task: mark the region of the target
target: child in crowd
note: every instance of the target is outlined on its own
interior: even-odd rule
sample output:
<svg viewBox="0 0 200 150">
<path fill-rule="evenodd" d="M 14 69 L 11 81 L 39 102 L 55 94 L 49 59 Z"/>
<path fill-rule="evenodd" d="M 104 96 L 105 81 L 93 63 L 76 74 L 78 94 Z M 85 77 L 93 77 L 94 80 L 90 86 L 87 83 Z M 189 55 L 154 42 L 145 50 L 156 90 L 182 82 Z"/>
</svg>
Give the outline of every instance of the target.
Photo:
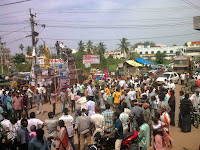
<svg viewBox="0 0 200 150">
<path fill-rule="evenodd" d="M 34 138 L 36 135 L 36 126 L 34 125 L 32 125 L 30 129 L 31 129 L 30 138 L 30 140 Z"/>
</svg>

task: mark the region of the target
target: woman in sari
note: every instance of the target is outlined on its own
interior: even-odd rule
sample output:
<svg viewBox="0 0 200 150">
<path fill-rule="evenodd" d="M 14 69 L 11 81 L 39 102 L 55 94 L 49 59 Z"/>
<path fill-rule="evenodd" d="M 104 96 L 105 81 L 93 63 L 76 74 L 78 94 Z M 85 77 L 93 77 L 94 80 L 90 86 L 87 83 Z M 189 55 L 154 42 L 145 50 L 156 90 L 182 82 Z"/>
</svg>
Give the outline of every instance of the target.
<svg viewBox="0 0 200 150">
<path fill-rule="evenodd" d="M 159 121 L 160 115 L 159 113 L 155 113 L 155 116 L 153 118 L 154 123 L 153 126 L 153 137 L 154 135 L 153 146 L 154 150 L 164 150 L 163 139 L 163 133 L 162 124 L 160 120 Z"/>
<path fill-rule="evenodd" d="M 182 124 L 181 131 L 184 132 L 191 132 L 191 116 L 190 112 L 192 109 L 192 103 L 189 99 L 189 94 L 186 93 L 185 95 L 185 99 L 181 100 L 180 104 L 182 117 Z"/>
<path fill-rule="evenodd" d="M 73 150 L 72 146 L 71 145 L 68 137 L 67 130 L 65 126 L 65 124 L 63 120 L 60 120 L 59 122 L 60 130 L 58 134 L 58 139 L 56 141 L 56 149 L 59 150 Z"/>
<path fill-rule="evenodd" d="M 167 146 L 172 148 L 172 139 L 169 132 L 170 123 L 170 119 L 169 115 L 166 111 L 167 107 L 167 104 L 166 104 L 162 106 L 161 109 L 161 114 L 160 118 L 163 128 L 163 137 L 164 147 L 165 147 Z"/>
</svg>

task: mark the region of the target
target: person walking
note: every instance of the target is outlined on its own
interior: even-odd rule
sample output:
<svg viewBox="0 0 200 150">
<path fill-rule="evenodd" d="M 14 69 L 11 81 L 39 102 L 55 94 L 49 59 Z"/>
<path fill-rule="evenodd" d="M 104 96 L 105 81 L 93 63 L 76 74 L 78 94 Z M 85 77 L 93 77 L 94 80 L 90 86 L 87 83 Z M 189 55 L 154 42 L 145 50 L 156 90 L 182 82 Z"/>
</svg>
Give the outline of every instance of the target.
<svg viewBox="0 0 200 150">
<path fill-rule="evenodd" d="M 84 150 L 85 139 L 87 140 L 87 144 L 90 145 L 91 145 L 91 131 L 94 126 L 94 123 L 92 119 L 91 118 L 91 117 L 85 115 L 81 115 L 82 113 L 83 112 L 79 112 L 79 116 L 76 120 L 75 129 L 75 133 L 76 131 L 79 135 L 80 133 L 80 150 Z"/>
<path fill-rule="evenodd" d="M 27 119 L 22 119 L 21 122 L 21 127 L 18 134 L 20 143 L 19 144 L 19 149 L 22 150 L 28 150 L 28 144 L 30 141 L 29 133 L 27 129 L 28 122 Z"/>
<path fill-rule="evenodd" d="M 36 93 L 34 93 L 33 97 L 36 104 L 37 112 L 37 114 L 41 114 L 39 113 L 43 114 L 42 101 L 42 95 L 40 94 L 38 89 L 36 89 Z"/>
<path fill-rule="evenodd" d="M 68 114 L 68 110 L 69 109 L 65 108 L 64 107 L 63 114 L 59 119 L 59 120 L 63 120 L 66 126 L 67 131 L 69 140 L 70 140 L 71 145 L 74 150 L 75 150 L 74 141 L 74 126 L 73 128 L 74 124 L 74 118 L 70 115 Z"/>
<path fill-rule="evenodd" d="M 28 95 L 28 102 L 30 103 L 30 107 L 32 110 L 33 97 L 33 92 L 30 87 L 29 87 L 26 92 L 26 95 Z"/>
<path fill-rule="evenodd" d="M 51 92 L 50 102 L 51 100 L 50 104 L 51 103 L 53 107 L 53 115 L 55 115 L 56 103 L 56 99 L 57 93 L 55 93 L 55 90 L 52 94 Z"/>
<path fill-rule="evenodd" d="M 184 72 L 180 75 L 181 81 L 181 85 L 184 85 L 185 77 L 185 73 Z"/>
<path fill-rule="evenodd" d="M 191 132 L 191 115 L 190 111 L 192 110 L 192 103 L 189 99 L 189 94 L 187 94 L 189 93 L 185 94 L 185 97 L 182 101 L 181 99 L 180 105 L 180 109 L 182 117 L 182 122 L 181 131 L 184 132 Z"/>
<path fill-rule="evenodd" d="M 113 125 L 109 126 L 110 127 L 105 128 L 105 131 L 110 128 L 113 128 L 113 131 L 111 133 L 107 134 L 105 134 L 105 137 L 110 137 L 108 136 L 114 135 L 116 140 L 115 143 L 115 150 L 120 150 L 121 148 L 121 144 L 123 140 L 124 135 L 123 134 L 123 127 L 122 123 L 119 118 L 119 114 L 120 115 L 118 112 L 114 112 L 113 117 L 114 120 Z"/>
<path fill-rule="evenodd" d="M 58 121 L 53 118 L 54 116 L 53 112 L 49 112 L 48 115 L 48 119 L 45 120 L 44 124 L 47 130 L 47 139 L 48 147 L 51 149 L 52 140 L 56 137 L 58 136 L 58 132 L 57 127 L 58 125 Z"/>
<path fill-rule="evenodd" d="M 51 94 L 52 92 L 51 87 L 48 83 L 48 85 L 46 89 L 47 100 L 48 100 L 51 105 Z"/>
<path fill-rule="evenodd" d="M 29 119 L 28 112 L 28 95 L 26 95 L 26 91 L 22 91 L 22 96 L 23 94 L 22 98 L 23 110 L 25 110 L 27 117 L 27 119 Z"/>
<path fill-rule="evenodd" d="M 12 94 L 13 93 L 9 92 L 7 98 L 6 97 L 7 105 L 7 111 L 10 117 L 13 115 L 13 110 L 12 101 L 13 97 L 12 99 Z"/>
<path fill-rule="evenodd" d="M 48 145 L 47 142 L 47 141 L 44 135 L 44 130 L 40 129 L 39 128 L 36 132 L 36 136 L 29 142 L 28 149 L 31 150 L 50 150 Z"/>
<path fill-rule="evenodd" d="M 13 98 L 12 103 L 14 110 L 15 116 L 20 120 L 21 119 L 22 105 L 22 97 L 19 97 L 19 93 L 15 93 L 15 97 Z"/>
<path fill-rule="evenodd" d="M 35 112 L 31 112 L 30 115 L 30 119 L 28 119 L 28 124 L 27 128 L 30 133 L 32 131 L 30 129 L 32 125 L 35 125 L 36 127 L 36 129 L 43 128 L 44 127 L 44 123 L 39 119 L 36 118 Z"/>
<path fill-rule="evenodd" d="M 61 111 L 63 114 L 63 110 L 65 107 L 65 103 L 67 96 L 64 88 L 63 88 L 59 95 L 61 103 Z M 69 103 L 70 103 L 70 102 L 69 101 Z"/>
<path fill-rule="evenodd" d="M 170 117 L 171 120 L 170 125 L 175 126 L 175 105 L 176 107 L 175 99 L 175 95 L 173 94 L 175 94 L 174 90 L 172 90 L 170 91 L 171 95 L 171 96 L 168 102 L 169 105 L 171 109 L 169 113 Z"/>
</svg>

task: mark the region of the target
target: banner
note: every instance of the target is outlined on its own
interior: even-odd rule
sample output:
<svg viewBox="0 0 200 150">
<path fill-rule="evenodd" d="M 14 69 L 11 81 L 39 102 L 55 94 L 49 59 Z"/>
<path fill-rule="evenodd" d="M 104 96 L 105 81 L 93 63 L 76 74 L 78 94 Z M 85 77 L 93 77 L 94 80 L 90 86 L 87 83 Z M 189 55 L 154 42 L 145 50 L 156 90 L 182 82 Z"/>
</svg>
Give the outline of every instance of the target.
<svg viewBox="0 0 200 150">
<path fill-rule="evenodd" d="M 83 55 L 83 64 L 89 63 L 92 64 L 100 64 L 100 56 L 98 55 Z"/>
</svg>

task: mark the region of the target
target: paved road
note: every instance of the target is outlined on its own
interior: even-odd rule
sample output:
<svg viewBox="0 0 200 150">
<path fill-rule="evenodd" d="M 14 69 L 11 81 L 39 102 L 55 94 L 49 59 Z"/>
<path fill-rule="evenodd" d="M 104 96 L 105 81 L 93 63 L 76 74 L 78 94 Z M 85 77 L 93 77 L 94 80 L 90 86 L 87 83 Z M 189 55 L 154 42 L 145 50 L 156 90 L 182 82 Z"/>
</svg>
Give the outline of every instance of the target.
<svg viewBox="0 0 200 150">
<path fill-rule="evenodd" d="M 177 126 L 178 125 L 177 123 L 179 110 L 178 105 L 179 107 L 179 98 L 180 100 L 179 92 L 181 88 L 181 86 L 180 85 L 176 85 L 176 91 L 175 89 L 176 95 L 175 93 L 176 99 L 176 117 L 175 115 L 176 120 L 176 127 L 170 127 L 170 133 L 174 141 L 173 142 L 173 150 L 200 150 L 199 148 L 200 146 L 200 128 L 198 129 L 197 129 L 192 126 L 192 132 L 188 133 L 182 133 L 178 127 Z M 45 111 L 45 112 L 42 116 L 41 114 L 36 117 L 40 119 L 43 121 L 48 117 L 48 115 L 47 117 L 48 112 L 52 111 L 52 105 L 48 104 L 44 104 L 43 107 L 43 108 Z M 56 113 L 60 113 L 54 118 L 58 119 L 61 115 L 61 107 L 60 102 L 57 102 L 56 107 Z M 75 140 L 74 138 L 75 144 L 77 144 L 77 138 L 75 134 Z M 149 147 L 148 150 L 153 150 L 153 148 L 151 147 Z M 36 109 L 34 108 L 31 110 L 36 112 Z M 44 126 L 45 133 L 46 135 L 46 129 Z M 71 115 L 74 116 L 74 113 Z"/>
</svg>

